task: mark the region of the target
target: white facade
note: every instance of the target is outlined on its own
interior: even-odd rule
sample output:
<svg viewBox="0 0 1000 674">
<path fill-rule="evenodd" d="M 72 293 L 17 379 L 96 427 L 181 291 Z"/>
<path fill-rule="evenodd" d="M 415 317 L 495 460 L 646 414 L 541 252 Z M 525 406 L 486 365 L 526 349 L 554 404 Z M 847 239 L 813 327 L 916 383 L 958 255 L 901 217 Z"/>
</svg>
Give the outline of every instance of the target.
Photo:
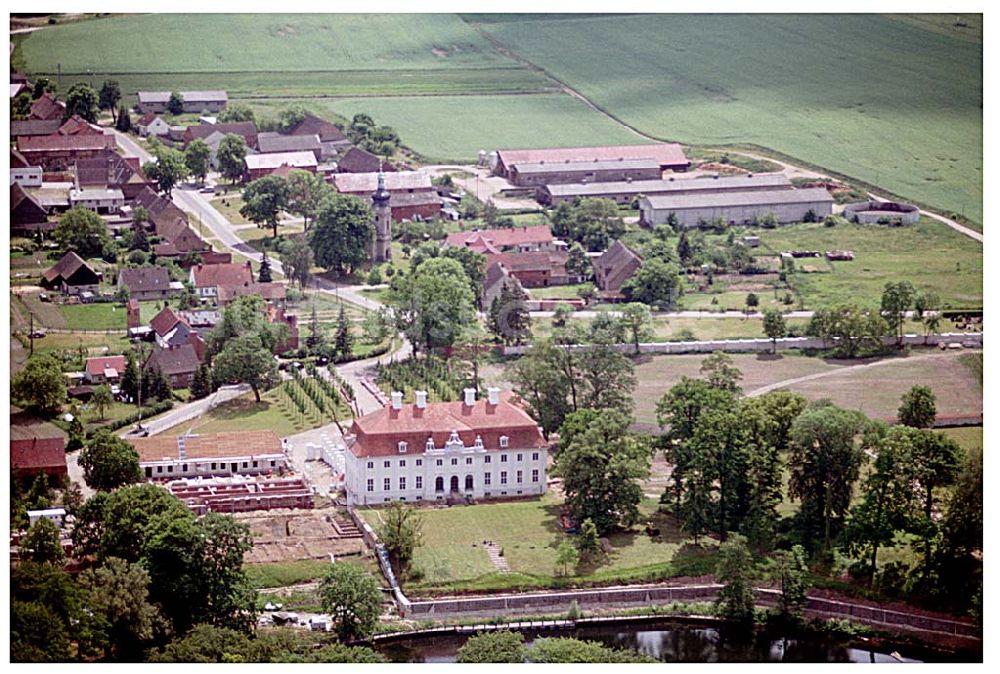
<svg viewBox="0 0 1000 674">
<path fill-rule="evenodd" d="M 183 459 L 175 457 L 164 457 L 159 460 L 142 460 L 140 466 L 146 478 L 159 479 L 196 477 L 201 476 L 256 475 L 271 471 L 275 472 L 283 468 L 287 468 L 288 460 L 284 454 L 270 454 L 254 456 L 201 457 L 190 457 Z"/>
<path fill-rule="evenodd" d="M 119 210 L 124 206 L 125 200 L 123 192 L 118 189 L 85 189 L 81 190 L 71 189 L 69 195 L 71 207 L 82 207 L 100 213 L 111 213 Z"/>
<path fill-rule="evenodd" d="M 499 447 L 486 447 L 478 435 L 471 445 L 465 445 L 456 431 L 443 446 L 435 446 L 429 439 L 419 447 L 400 442 L 393 456 L 357 456 L 350 445 L 352 437 L 347 435 L 348 448 L 345 452 L 345 485 L 348 503 L 354 505 L 378 504 L 393 501 L 443 501 L 451 497 L 482 499 L 543 495 L 546 490 L 547 450 L 542 447 L 517 447 L 509 444 L 507 436 L 500 436 Z M 426 405 L 426 392 L 417 391 L 417 406 Z M 402 393 L 392 393 L 393 405 L 400 405 Z M 466 398 L 474 396 L 474 389 L 466 391 Z M 498 389 L 491 389 L 491 397 L 498 394 Z"/>
<path fill-rule="evenodd" d="M 42 187 L 42 168 L 38 166 L 30 166 L 18 168 L 11 167 L 10 172 L 10 184 L 18 183 L 24 188 L 38 188 Z"/>
<path fill-rule="evenodd" d="M 141 136 L 147 136 L 151 135 L 156 136 L 167 136 L 170 131 L 170 126 L 162 117 L 156 117 L 147 125 L 138 125 L 138 129 Z"/>
</svg>

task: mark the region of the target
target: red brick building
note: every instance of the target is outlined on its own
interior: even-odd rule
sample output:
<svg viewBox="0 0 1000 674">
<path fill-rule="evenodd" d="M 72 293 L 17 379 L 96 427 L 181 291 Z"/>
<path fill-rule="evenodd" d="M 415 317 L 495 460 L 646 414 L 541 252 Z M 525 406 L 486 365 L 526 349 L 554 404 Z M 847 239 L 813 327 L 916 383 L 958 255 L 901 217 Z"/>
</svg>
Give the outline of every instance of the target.
<svg viewBox="0 0 1000 674">
<path fill-rule="evenodd" d="M 45 171 L 59 171 L 69 169 L 77 160 L 98 158 L 108 151 L 114 152 L 117 147 L 114 135 L 55 135 L 21 137 L 17 138 L 17 147 L 20 152 L 31 165 L 41 166 Z"/>
<path fill-rule="evenodd" d="M 60 480 L 68 476 L 65 447 L 67 436 L 61 429 L 30 414 L 12 405 L 10 411 L 10 466 L 12 473 L 20 479 L 29 481 L 39 474 L 44 474 L 55 480 Z"/>
</svg>

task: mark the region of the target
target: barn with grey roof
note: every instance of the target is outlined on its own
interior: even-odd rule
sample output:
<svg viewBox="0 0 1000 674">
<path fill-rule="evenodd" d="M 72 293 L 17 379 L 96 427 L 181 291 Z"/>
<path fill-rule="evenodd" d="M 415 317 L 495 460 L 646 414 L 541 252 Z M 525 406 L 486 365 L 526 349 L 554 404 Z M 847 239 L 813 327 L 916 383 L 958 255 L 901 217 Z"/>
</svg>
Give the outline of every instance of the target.
<svg viewBox="0 0 1000 674">
<path fill-rule="evenodd" d="M 730 225 L 750 225 L 773 213 L 779 223 L 801 222 L 808 219 L 810 212 L 818 220 L 832 213 L 834 199 L 825 188 L 673 194 L 644 196 L 639 200 L 640 224 L 647 226 L 666 224 L 673 213 L 678 226 L 689 228 L 699 227 L 719 219 Z"/>
</svg>

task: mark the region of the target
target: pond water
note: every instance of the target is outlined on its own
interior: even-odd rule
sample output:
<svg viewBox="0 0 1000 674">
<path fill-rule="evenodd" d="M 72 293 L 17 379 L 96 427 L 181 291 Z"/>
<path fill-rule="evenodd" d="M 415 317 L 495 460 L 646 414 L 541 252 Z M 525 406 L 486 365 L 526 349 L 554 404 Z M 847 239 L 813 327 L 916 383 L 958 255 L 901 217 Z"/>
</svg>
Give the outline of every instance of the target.
<svg viewBox="0 0 1000 674">
<path fill-rule="evenodd" d="M 562 630 L 524 631 L 526 645 L 541 637 L 571 637 L 599 642 L 609 647 L 634 649 L 665 662 L 900 662 L 892 654 L 892 647 L 870 649 L 827 635 L 785 637 L 780 634 L 761 632 L 749 638 L 740 638 L 724 628 L 694 626 L 676 622 L 595 625 Z M 451 634 L 426 637 L 416 636 L 379 644 L 375 647 L 393 662 L 416 663 L 440 663 L 455 662 L 456 653 L 470 635 Z M 902 662 L 923 662 L 904 653 Z M 927 658 L 927 653 L 915 654 L 909 653 Z"/>
</svg>

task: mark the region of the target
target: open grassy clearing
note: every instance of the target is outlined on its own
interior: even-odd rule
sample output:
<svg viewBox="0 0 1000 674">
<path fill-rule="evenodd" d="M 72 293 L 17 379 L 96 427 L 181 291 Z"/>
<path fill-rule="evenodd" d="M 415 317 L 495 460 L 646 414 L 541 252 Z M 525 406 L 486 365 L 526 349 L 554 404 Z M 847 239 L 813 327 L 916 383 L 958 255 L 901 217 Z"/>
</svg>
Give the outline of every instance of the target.
<svg viewBox="0 0 1000 674">
<path fill-rule="evenodd" d="M 804 264 L 831 270 L 825 273 L 796 273 L 793 281 L 808 309 L 844 302 L 878 303 L 885 282 L 908 279 L 920 290 L 932 290 L 940 296 L 945 306 L 963 308 L 983 306 L 983 245 L 933 220 L 922 218 L 916 225 L 899 228 L 848 223 L 826 228 L 823 224 L 800 224 L 772 229 L 750 230 L 761 237 L 762 247 L 777 252 L 784 250 L 853 250 L 856 259 L 849 262 L 828 262 L 824 259 L 808 258 L 797 260 L 798 269 Z"/>
<path fill-rule="evenodd" d="M 99 21 L 57 26 L 33 33 L 23 44 L 21 53 L 31 72 L 55 72 L 61 62 L 62 72 L 129 73 L 165 73 L 233 71 L 263 71 L 272 73 L 325 70 L 399 70 L 483 67 L 511 67 L 511 63 L 456 15 L 442 14 L 188 14 L 151 14 L 113 17 Z"/>
<path fill-rule="evenodd" d="M 242 197 L 237 194 L 211 198 L 211 205 L 218 211 L 231 223 L 237 225 L 253 224 L 239 212 L 243 204 Z"/>
<path fill-rule="evenodd" d="M 65 329 L 80 331 L 105 330 L 123 330 L 127 329 L 126 318 L 126 309 L 122 306 L 114 302 L 108 303 L 81 304 L 75 305 L 58 305 L 58 309 L 63 317 Z"/>
<path fill-rule="evenodd" d="M 649 341 L 661 342 L 691 339 L 702 340 L 727 339 L 749 339 L 764 337 L 761 318 L 677 318 L 653 317 L 653 337 Z M 532 322 L 532 333 L 535 339 L 550 335 L 552 331 L 550 318 L 534 318 Z M 808 319 L 785 319 L 788 326 L 800 331 L 805 327 Z M 589 319 L 576 319 L 569 319 L 586 325 Z"/>
<path fill-rule="evenodd" d="M 430 161 L 453 162 L 474 162 L 480 149 L 489 150 L 506 147 L 536 147 L 644 143 L 643 139 L 591 109 L 575 98 L 561 94 L 533 95 L 392 97 L 351 98 L 316 101 L 313 107 L 322 108 L 347 118 L 362 112 L 369 114 L 379 122 L 394 127 L 406 145 Z"/>
<path fill-rule="evenodd" d="M 902 395 L 914 385 L 928 385 L 936 394 L 939 417 L 977 414 L 982 412 L 982 388 L 973 375 L 957 361 L 960 354 L 917 349 L 908 357 L 898 357 L 876 367 L 855 367 L 871 361 L 822 359 L 789 353 L 772 356 L 768 354 L 732 354 L 734 363 L 743 373 L 742 387 L 745 393 L 776 383 L 822 373 L 827 375 L 813 380 L 787 384 L 784 388 L 801 393 L 811 400 L 828 399 L 840 406 L 860 410 L 872 417 L 890 418 L 895 416 Z M 656 425 L 655 406 L 662 395 L 683 376 L 698 377 L 702 354 L 641 357 L 636 368 L 638 384 L 633 395 L 636 421 L 644 425 Z"/>
<path fill-rule="evenodd" d="M 58 355 L 65 351 L 75 351 L 82 347 L 88 356 L 109 355 L 124 353 L 130 348 L 130 343 L 126 336 L 113 333 L 48 333 L 44 338 L 36 338 L 34 351 L 36 355 L 52 353 Z M 25 344 L 28 338 L 24 337 Z"/>
<path fill-rule="evenodd" d="M 967 426 L 963 427 L 945 428 L 940 431 L 957 442 L 966 451 L 976 448 L 983 449 L 983 426 Z"/>
<path fill-rule="evenodd" d="M 266 588 L 283 587 L 316 580 L 322 578 L 329 570 L 331 565 L 329 560 L 304 559 L 300 560 L 282 562 L 246 564 L 244 568 L 250 580 L 251 585 L 256 589 Z"/>
<path fill-rule="evenodd" d="M 902 195 L 982 222 L 982 45 L 879 16 L 818 14 L 698 15 L 664 14 L 575 20 L 506 22 L 482 27 L 507 47 L 571 86 L 620 119 L 658 137 L 700 144 L 756 144 L 866 181 Z"/>
<path fill-rule="evenodd" d="M 559 583 L 556 573 L 556 550 L 561 542 L 573 538 L 561 532 L 558 522 L 560 498 L 550 492 L 539 499 L 447 508 L 422 508 L 424 543 L 416 551 L 414 564 L 424 572 L 424 579 L 406 584 L 407 591 L 418 595 L 423 592 L 467 589 L 553 586 Z M 663 531 L 663 539 L 655 542 L 637 528 L 632 532 L 612 534 L 609 539 L 615 549 L 602 563 L 581 565 L 565 580 L 580 583 L 647 578 L 660 578 L 689 573 L 687 561 L 699 556 L 697 550 L 684 549 L 675 561 L 675 553 L 686 547 L 673 519 L 654 512 L 657 506 L 646 500 L 640 509 Z M 484 540 L 492 540 L 501 548 L 510 568 L 510 575 L 498 574 L 482 544 Z M 361 510 L 362 516 L 374 527 L 379 526 L 378 510 Z"/>
</svg>

